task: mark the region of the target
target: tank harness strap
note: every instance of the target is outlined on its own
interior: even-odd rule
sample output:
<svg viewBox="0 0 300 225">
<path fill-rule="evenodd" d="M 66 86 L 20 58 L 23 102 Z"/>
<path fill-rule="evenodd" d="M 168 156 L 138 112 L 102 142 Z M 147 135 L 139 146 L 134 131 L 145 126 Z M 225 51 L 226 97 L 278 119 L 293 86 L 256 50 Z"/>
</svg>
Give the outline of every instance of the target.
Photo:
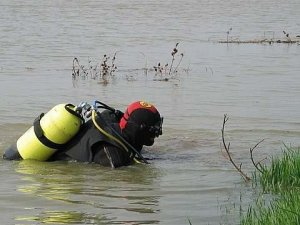
<svg viewBox="0 0 300 225">
<path fill-rule="evenodd" d="M 46 137 L 40 123 L 41 118 L 44 116 L 44 113 L 41 114 L 35 119 L 33 124 L 34 128 L 34 131 L 36 136 L 41 143 L 50 148 L 57 149 L 63 149 L 65 148 L 65 144 L 58 144 L 53 142 Z"/>
<path fill-rule="evenodd" d="M 83 124 L 85 122 L 83 118 L 80 113 L 77 112 L 70 108 L 74 108 L 76 107 L 72 104 L 66 104 L 65 107 L 66 110 L 71 114 L 79 118 L 79 120 L 80 118 Z"/>
</svg>

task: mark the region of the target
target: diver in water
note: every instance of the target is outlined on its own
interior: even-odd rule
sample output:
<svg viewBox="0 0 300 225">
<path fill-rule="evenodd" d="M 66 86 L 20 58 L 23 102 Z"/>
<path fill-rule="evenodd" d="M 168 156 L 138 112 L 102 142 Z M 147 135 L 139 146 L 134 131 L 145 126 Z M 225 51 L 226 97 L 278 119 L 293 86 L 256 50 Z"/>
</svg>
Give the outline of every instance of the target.
<svg viewBox="0 0 300 225">
<path fill-rule="evenodd" d="M 132 164 L 135 161 L 143 161 L 147 163 L 146 159 L 141 154 L 142 146 L 153 146 L 155 138 L 162 134 L 162 127 L 163 119 L 155 106 L 145 102 L 139 101 L 130 104 L 124 113 L 114 109 L 102 103 L 105 107 L 105 111 L 95 113 L 92 117 L 82 124 L 78 133 L 65 145 L 63 149 L 59 149 L 45 161 L 70 160 L 74 160 L 82 162 L 93 162 L 105 166 L 115 168 Z M 14 160 L 22 159 L 16 144 L 8 148 L 3 155 L 3 159 Z"/>
</svg>

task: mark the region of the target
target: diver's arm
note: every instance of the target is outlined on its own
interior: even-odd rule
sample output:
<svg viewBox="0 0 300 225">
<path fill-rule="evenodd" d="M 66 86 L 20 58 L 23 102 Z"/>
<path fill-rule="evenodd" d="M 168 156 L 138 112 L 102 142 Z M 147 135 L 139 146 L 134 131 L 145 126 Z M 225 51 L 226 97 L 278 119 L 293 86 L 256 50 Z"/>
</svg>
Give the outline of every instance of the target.
<svg viewBox="0 0 300 225">
<path fill-rule="evenodd" d="M 93 162 L 97 163 L 101 165 L 109 167 L 116 168 L 129 165 L 132 161 L 128 153 L 124 150 L 112 145 L 105 143 L 100 143 L 102 144 L 93 147 Z"/>
</svg>

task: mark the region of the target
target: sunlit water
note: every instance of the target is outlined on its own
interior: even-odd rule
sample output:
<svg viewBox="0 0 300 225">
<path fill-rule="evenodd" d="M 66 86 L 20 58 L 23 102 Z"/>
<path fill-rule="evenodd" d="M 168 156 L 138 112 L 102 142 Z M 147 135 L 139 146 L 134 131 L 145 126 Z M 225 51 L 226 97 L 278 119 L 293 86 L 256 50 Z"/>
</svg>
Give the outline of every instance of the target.
<svg viewBox="0 0 300 225">
<path fill-rule="evenodd" d="M 253 170 L 248 149 L 264 138 L 254 154 L 257 160 L 280 153 L 283 143 L 297 147 L 300 142 L 300 84 L 299 73 L 300 46 L 296 44 L 253 45 L 219 44 L 218 40 L 226 40 L 226 32 L 231 28 L 230 37 L 245 40 L 273 36 L 284 39 L 283 30 L 294 36 L 300 35 L 299 0 L 261 1 L 114 1 L 14 1 L 2 0 L 0 4 L 0 153 L 30 126 L 35 117 L 59 103 L 68 102 L 75 104 L 85 101 L 100 100 L 122 110 L 131 102 L 140 99 L 154 103 L 164 117 L 164 133 L 152 148 L 145 149 L 145 155 L 153 159 L 150 165 L 136 165 L 114 170 L 91 164 L 54 162 L 50 163 L 29 161 L 13 162 L 1 160 L 0 212 L 2 224 L 188 224 L 188 218 L 194 224 L 239 224 L 239 217 L 255 197 L 250 184 L 246 185 L 221 152 L 221 130 L 224 113 L 230 117 L 226 127 L 226 139 L 231 142 L 231 149 L 234 158 L 250 177 Z M 106 86 L 92 79 L 72 81 L 71 73 L 73 57 L 77 57 L 87 67 L 89 58 L 94 65 L 100 61 L 105 53 L 111 56 L 115 53 L 118 70 Z M 160 62 L 170 64 L 172 50 L 179 41 L 178 51 L 184 55 L 177 78 L 166 81 L 157 81 L 152 70 L 145 75 L 143 68 L 152 68 Z"/>
</svg>

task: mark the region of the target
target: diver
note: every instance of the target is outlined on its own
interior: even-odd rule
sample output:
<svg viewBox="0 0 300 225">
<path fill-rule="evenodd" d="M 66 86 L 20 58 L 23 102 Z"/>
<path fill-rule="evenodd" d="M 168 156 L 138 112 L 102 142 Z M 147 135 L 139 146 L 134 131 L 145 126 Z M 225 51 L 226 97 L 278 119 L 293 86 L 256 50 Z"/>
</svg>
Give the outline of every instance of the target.
<svg viewBox="0 0 300 225">
<path fill-rule="evenodd" d="M 148 163 L 146 159 L 141 155 L 142 146 L 152 146 L 156 137 L 162 136 L 162 128 L 163 118 L 154 105 L 141 101 L 134 102 L 129 105 L 124 113 L 109 106 L 96 100 L 95 104 L 91 107 L 85 105 L 84 107 L 77 107 L 72 114 L 76 111 L 82 121 L 79 130 L 66 144 L 58 145 L 48 140 L 43 133 L 47 134 L 41 127 L 42 122 L 40 118 L 34 122 L 34 127 L 31 136 L 39 139 L 38 144 L 43 146 L 42 150 L 57 149 L 44 159 L 39 158 L 39 152 L 31 153 L 38 150 L 25 146 L 26 152 L 20 145 L 25 145 L 30 142 L 25 141 L 20 144 L 20 138 L 17 143 L 9 147 L 4 153 L 3 158 L 8 160 L 37 159 L 43 161 L 54 161 L 61 160 L 68 161 L 73 160 L 81 162 L 97 163 L 103 166 L 115 168 L 132 164 L 135 162 L 141 162 Z M 98 109 L 100 108 L 104 109 L 101 113 Z"/>
</svg>

